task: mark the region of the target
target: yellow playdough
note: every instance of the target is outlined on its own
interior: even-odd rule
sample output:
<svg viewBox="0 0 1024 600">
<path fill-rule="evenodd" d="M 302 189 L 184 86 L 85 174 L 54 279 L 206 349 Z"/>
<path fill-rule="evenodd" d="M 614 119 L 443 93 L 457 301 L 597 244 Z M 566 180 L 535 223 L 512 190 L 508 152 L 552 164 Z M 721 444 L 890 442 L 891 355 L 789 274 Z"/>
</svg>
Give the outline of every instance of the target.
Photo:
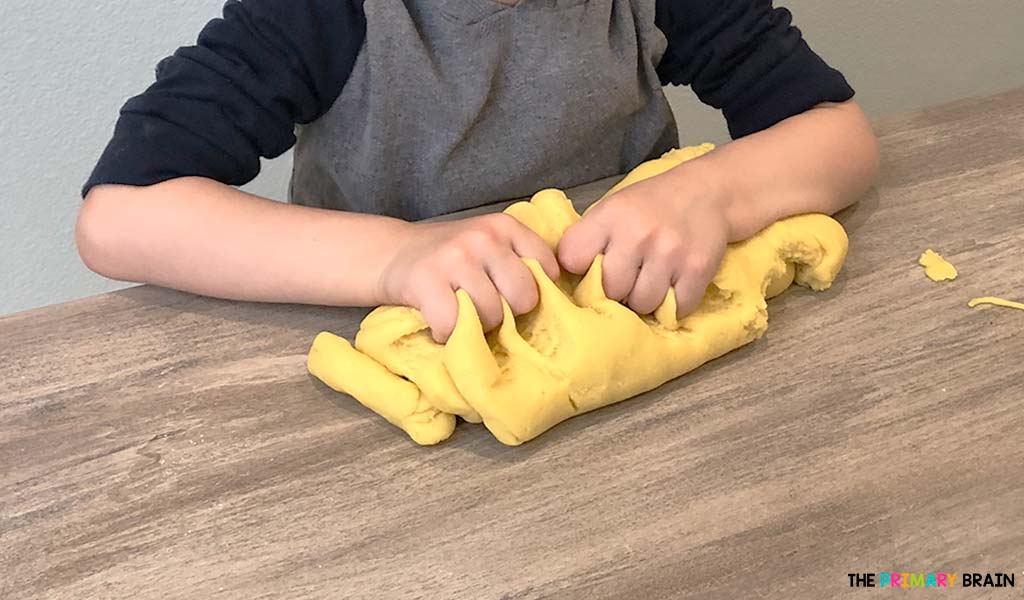
<svg viewBox="0 0 1024 600">
<path fill-rule="evenodd" d="M 653 315 L 639 315 L 603 294 L 601 255 L 583 278 L 564 273 L 556 282 L 548 278 L 535 260 L 524 260 L 538 284 L 540 300 L 533 312 L 515 317 L 506 303 L 501 327 L 485 335 L 469 295 L 457 290 L 459 312 L 456 327 L 446 345 L 435 344 L 418 310 L 390 305 L 373 310 L 362 322 L 353 347 L 336 335 L 323 331 L 313 342 L 308 361 L 309 371 L 335 390 L 349 394 L 408 433 L 419 444 L 433 444 L 447 438 L 455 427 L 455 416 L 485 425 L 503 444 L 518 445 L 569 418 L 640 394 L 762 336 L 767 327 L 766 299 L 781 292 L 794 282 L 818 291 L 829 287 L 843 264 L 849 242 L 841 224 L 822 214 L 805 214 L 776 222 L 750 239 L 729 246 L 718 271 L 695 312 L 678 320 L 672 292 Z M 581 218 L 562 191 L 547 189 L 505 210 L 537 233 L 554 249 L 565 230 Z M 662 158 L 640 165 L 615 188 L 652 176 L 713 149 L 709 144 L 667 152 Z"/>
<path fill-rule="evenodd" d="M 954 266 L 937 253 L 928 248 L 919 259 L 919 264 L 925 268 L 925 273 L 927 277 L 936 282 L 944 280 L 954 280 L 958 274 Z"/>
<path fill-rule="evenodd" d="M 967 303 L 969 307 L 973 308 L 980 304 L 988 304 L 1010 308 L 1024 310 L 1024 303 L 1011 301 L 996 297 L 980 297 L 972 299 Z"/>
</svg>

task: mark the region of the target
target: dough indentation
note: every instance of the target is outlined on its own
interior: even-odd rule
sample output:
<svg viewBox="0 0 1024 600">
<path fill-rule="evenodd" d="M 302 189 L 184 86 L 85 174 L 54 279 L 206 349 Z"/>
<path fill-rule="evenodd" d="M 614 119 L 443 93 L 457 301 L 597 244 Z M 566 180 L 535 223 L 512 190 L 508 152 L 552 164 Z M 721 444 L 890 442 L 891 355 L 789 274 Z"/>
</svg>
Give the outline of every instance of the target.
<svg viewBox="0 0 1024 600">
<path fill-rule="evenodd" d="M 848 242 L 844 229 L 827 215 L 809 214 L 786 218 L 769 226 L 750 239 L 728 246 L 716 275 L 693 313 L 677 319 L 675 297 L 671 290 L 652 315 L 640 315 L 604 295 L 600 255 L 583 277 L 564 273 L 556 282 L 549 279 L 535 259 L 524 260 L 538 286 L 539 305 L 527 314 L 515 316 L 503 300 L 504 322 L 494 331 L 484 334 L 477 312 L 465 290 L 456 291 L 459 313 L 454 331 L 445 346 L 434 343 L 419 312 L 407 307 L 380 307 L 365 317 L 353 348 L 345 340 L 326 332 L 317 336 L 309 353 L 309 371 L 333 388 L 349 394 L 407 432 L 419 444 L 433 444 L 450 436 L 456 416 L 484 424 L 501 443 L 516 445 L 533 438 L 567 418 L 640 394 L 762 336 L 768 325 L 767 298 L 778 294 L 794 283 L 819 291 L 829 287 L 843 264 Z M 515 203 L 505 211 L 538 233 L 554 249 L 566 229 L 581 218 L 560 190 L 542 190 L 528 202 Z M 636 168 L 613 191 L 662 172 L 714 148 L 707 144 L 673 151 Z"/>
</svg>

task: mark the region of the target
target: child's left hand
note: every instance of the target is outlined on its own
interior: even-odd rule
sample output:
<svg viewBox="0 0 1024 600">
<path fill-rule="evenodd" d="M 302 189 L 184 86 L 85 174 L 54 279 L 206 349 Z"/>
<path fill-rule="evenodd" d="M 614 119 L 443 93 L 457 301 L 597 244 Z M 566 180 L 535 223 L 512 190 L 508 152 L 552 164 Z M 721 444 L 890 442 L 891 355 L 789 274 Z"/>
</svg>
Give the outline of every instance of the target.
<svg viewBox="0 0 1024 600">
<path fill-rule="evenodd" d="M 675 289 L 678 316 L 685 316 L 696 308 L 719 266 L 730 236 L 725 204 L 711 187 L 669 171 L 629 186 L 602 201 L 565 232 L 557 248 L 558 261 L 570 272 L 582 274 L 588 270 L 596 255 L 603 254 L 603 284 L 606 295 L 613 300 L 623 301 L 638 314 L 651 314 L 664 300 L 670 287 Z"/>
<path fill-rule="evenodd" d="M 728 242 L 744 240 L 781 218 L 804 213 L 834 214 L 864 194 L 877 175 L 879 160 L 878 146 L 869 121 L 853 100 L 838 104 L 825 103 L 724 145 L 704 155 L 628 187 L 602 201 L 579 222 L 566 231 L 557 250 L 558 261 L 570 272 L 585 273 L 597 254 L 604 253 L 604 287 L 607 297 L 624 301 L 639 314 L 649 314 L 662 303 L 670 286 L 675 290 L 679 317 L 694 311 L 720 263 Z"/>
</svg>

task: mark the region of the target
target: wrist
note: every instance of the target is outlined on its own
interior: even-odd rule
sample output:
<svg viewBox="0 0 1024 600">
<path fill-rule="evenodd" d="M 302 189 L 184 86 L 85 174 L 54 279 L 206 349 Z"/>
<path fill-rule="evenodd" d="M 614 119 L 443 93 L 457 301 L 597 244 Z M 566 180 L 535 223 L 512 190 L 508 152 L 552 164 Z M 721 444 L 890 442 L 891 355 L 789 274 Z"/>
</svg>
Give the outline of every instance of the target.
<svg viewBox="0 0 1024 600">
<path fill-rule="evenodd" d="M 386 229 L 380 232 L 378 237 L 379 243 L 375 245 L 374 254 L 375 259 L 367 266 L 371 272 L 373 284 L 372 305 L 389 305 L 402 304 L 401 289 L 396 289 L 393 275 L 400 265 L 402 251 L 406 243 L 418 236 L 424 224 L 396 219 L 389 219 Z"/>
<path fill-rule="evenodd" d="M 674 196 L 682 203 L 692 203 L 694 199 L 698 199 L 703 203 L 722 216 L 728 230 L 729 241 L 735 241 L 735 234 L 744 228 L 743 220 L 746 212 L 741 205 L 741 199 L 736 182 L 737 178 L 735 174 L 729 172 L 714 158 L 714 152 L 684 163 L 674 168 L 670 173 L 677 178 L 675 188 L 677 192 Z M 688 207 L 680 207 L 681 214 L 686 214 Z"/>
<path fill-rule="evenodd" d="M 729 243 L 745 240 L 779 218 L 772 210 L 771 206 L 749 181 L 748 169 L 741 165 L 736 165 L 729 154 L 720 149 L 680 165 L 677 169 L 689 169 L 681 172 L 687 185 L 694 186 L 695 194 L 713 204 L 716 211 L 723 215 Z"/>
</svg>

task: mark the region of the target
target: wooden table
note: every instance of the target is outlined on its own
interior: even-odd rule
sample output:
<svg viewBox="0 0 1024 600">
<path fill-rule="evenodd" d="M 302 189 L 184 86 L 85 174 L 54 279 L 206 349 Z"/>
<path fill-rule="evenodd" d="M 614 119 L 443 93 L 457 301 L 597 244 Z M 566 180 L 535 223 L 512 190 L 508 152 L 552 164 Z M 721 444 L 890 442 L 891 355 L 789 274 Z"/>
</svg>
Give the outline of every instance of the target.
<svg viewBox="0 0 1024 600">
<path fill-rule="evenodd" d="M 878 123 L 886 164 L 879 185 L 860 204 L 840 215 L 853 240 L 848 262 L 833 289 L 821 295 L 797 288 L 772 301 L 767 337 L 641 397 L 573 419 L 519 448 L 501 446 L 482 427 L 461 425 L 447 443 L 424 449 L 349 398 L 331 391 L 305 373 L 304 355 L 315 333 L 326 328 L 351 336 L 365 311 L 225 302 L 145 286 L 0 318 L 0 598 L 25 598 L 640 598 L 865 597 L 873 592 L 849 588 L 848 572 L 1017 572 L 1017 595 L 1024 578 L 1024 312 L 992 307 L 966 308 L 972 296 L 1024 297 L 1024 94 L 1023 90 L 946 105 Z M 938 284 L 925 279 L 915 259 L 931 246 L 960 268 L 959 280 Z"/>
</svg>

